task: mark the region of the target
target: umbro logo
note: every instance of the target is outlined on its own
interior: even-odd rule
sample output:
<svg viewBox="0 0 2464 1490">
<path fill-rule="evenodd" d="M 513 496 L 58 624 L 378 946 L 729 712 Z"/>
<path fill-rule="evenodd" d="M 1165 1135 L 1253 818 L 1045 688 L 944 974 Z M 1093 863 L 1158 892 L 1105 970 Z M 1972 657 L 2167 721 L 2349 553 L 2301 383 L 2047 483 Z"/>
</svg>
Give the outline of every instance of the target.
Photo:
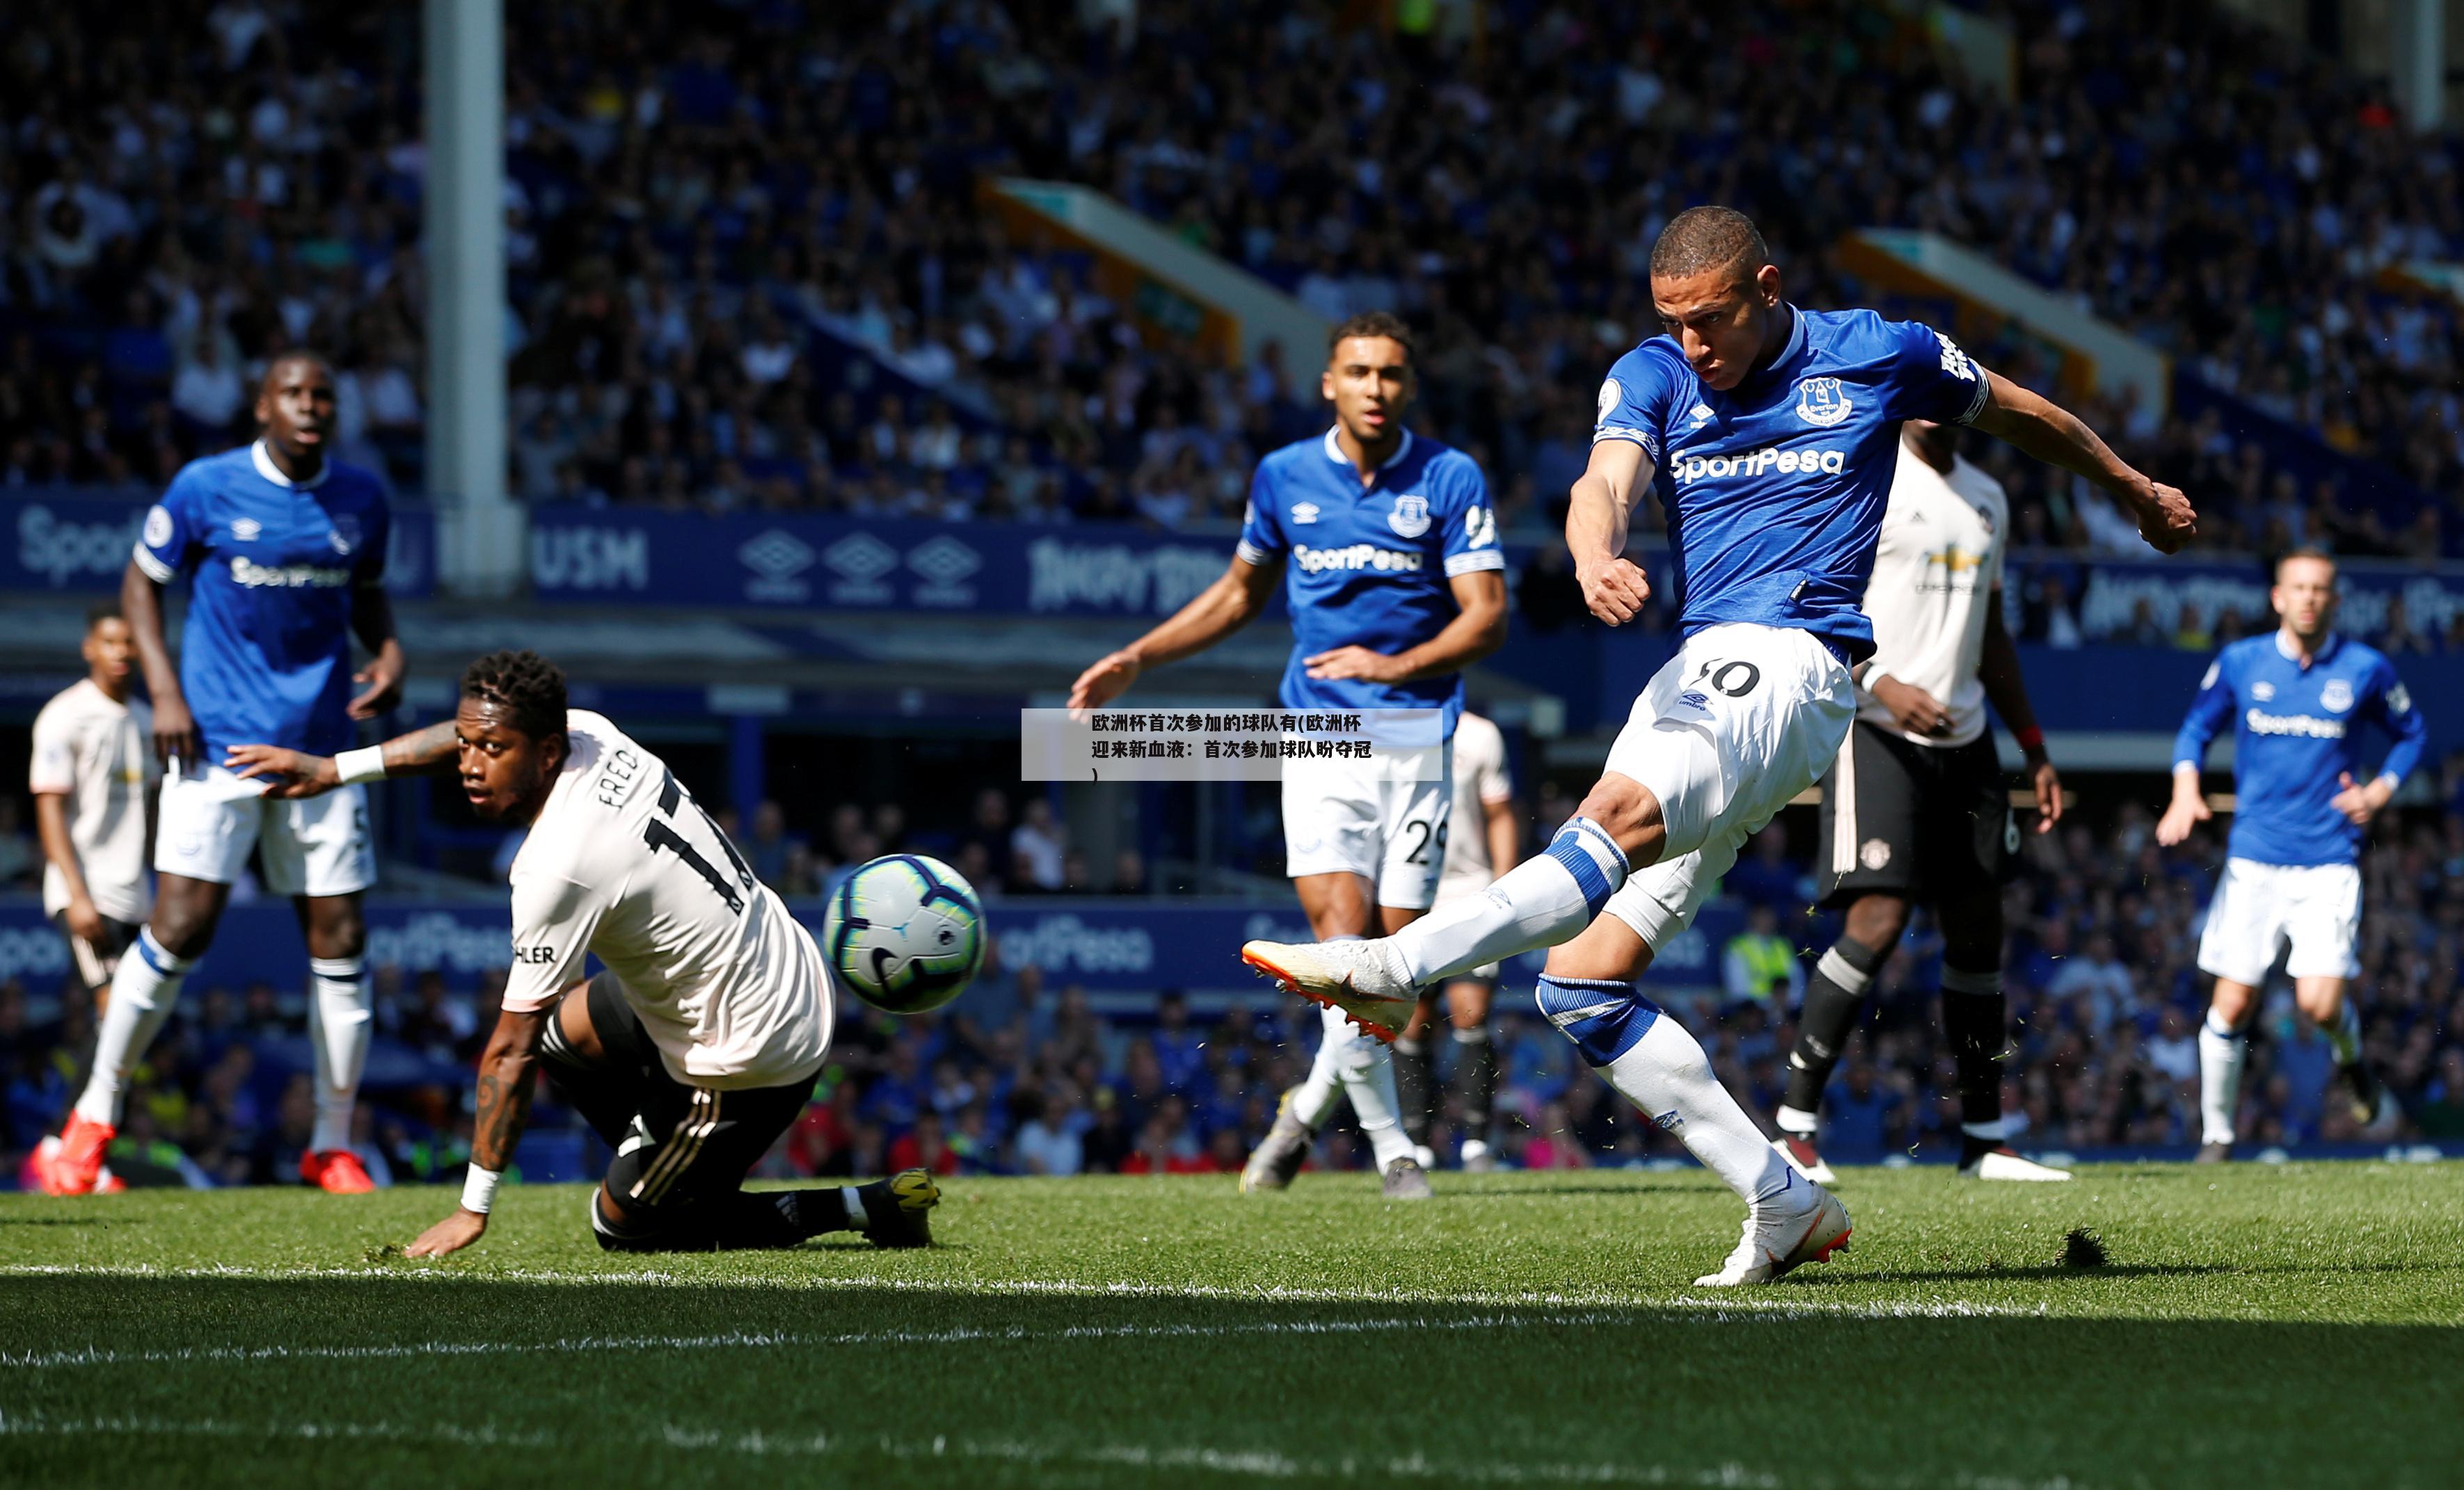
<svg viewBox="0 0 2464 1490">
<path fill-rule="evenodd" d="M 1297 525 L 1314 524 L 1319 518 L 1320 509 L 1316 504 L 1304 501 L 1294 504 L 1290 510 L 1290 520 Z"/>
<path fill-rule="evenodd" d="M 261 523 L 253 518 L 242 517 L 233 520 L 231 525 L 231 536 L 236 541 L 249 542 L 256 540 L 261 535 Z"/>
</svg>

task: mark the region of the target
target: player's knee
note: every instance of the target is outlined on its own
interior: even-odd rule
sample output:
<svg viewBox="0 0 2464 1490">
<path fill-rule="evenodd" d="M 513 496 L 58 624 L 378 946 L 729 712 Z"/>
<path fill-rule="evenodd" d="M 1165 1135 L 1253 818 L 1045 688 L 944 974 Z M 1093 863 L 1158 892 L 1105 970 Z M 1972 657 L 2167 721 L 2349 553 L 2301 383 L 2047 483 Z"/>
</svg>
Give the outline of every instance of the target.
<svg viewBox="0 0 2464 1490">
<path fill-rule="evenodd" d="M 225 887 L 173 876 L 164 876 L 147 924 L 158 945 L 175 956 L 196 958 L 209 949 L 224 902 Z"/>
<path fill-rule="evenodd" d="M 1851 908 L 1845 919 L 1844 934 L 1867 948 L 1886 951 L 1896 945 L 1904 933 L 1910 915 L 1909 903 L 1902 897 L 1885 894 L 1869 894 L 1859 898 Z M 1997 934 L 1998 938 L 1998 904 L 1997 900 Z"/>
<path fill-rule="evenodd" d="M 666 1234 L 667 1229 L 653 1212 L 628 1210 L 616 1200 L 604 1184 L 590 1193 L 589 1215 L 593 1234 L 603 1251 L 652 1252 L 671 1249 Z"/>
<path fill-rule="evenodd" d="M 1652 950 L 1634 930 L 1614 914 L 1600 916 L 1573 939 L 1550 950 L 1543 975 L 1560 979 L 1632 981 L 1640 977 L 1651 965 Z"/>
<path fill-rule="evenodd" d="M 1628 855 L 1629 863 L 1648 863 L 1650 858 L 1639 853 L 1657 840 L 1662 829 L 1661 805 L 1650 789 L 1631 778 L 1613 773 L 1605 775 L 1588 792 L 1576 813 L 1599 825 Z"/>
<path fill-rule="evenodd" d="M 306 931 L 312 956 L 327 958 L 356 958 L 363 953 L 365 943 L 365 930 L 363 917 L 355 900 L 312 901 Z"/>
</svg>

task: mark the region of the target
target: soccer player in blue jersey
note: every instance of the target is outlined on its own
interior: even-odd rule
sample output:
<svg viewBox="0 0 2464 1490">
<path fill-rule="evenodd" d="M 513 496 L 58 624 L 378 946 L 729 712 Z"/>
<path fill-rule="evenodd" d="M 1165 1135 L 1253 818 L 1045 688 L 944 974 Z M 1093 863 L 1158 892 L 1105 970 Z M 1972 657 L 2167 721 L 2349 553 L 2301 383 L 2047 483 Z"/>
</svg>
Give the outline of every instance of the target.
<svg viewBox="0 0 2464 1490">
<path fill-rule="evenodd" d="M 1320 391 L 1335 409 L 1331 429 L 1266 455 L 1255 472 L 1244 525 L 1229 570 L 1199 597 L 1136 642 L 1095 662 L 1074 684 L 1069 707 L 1095 708 L 1118 696 L 1147 668 L 1195 654 L 1229 635 L 1263 612 L 1279 582 L 1287 586 L 1295 642 L 1278 693 L 1287 708 L 1440 710 L 1447 747 L 1464 698 L 1460 669 L 1502 646 L 1507 631 L 1504 562 L 1483 473 L 1468 456 L 1402 426 L 1415 387 L 1408 329 L 1395 316 L 1371 312 L 1334 327 Z M 1450 774 L 1434 780 L 1384 780 L 1377 761 L 1287 760 L 1282 788 L 1288 870 L 1315 935 L 1328 940 L 1396 931 L 1431 907 L 1443 860 L 1451 803 Z M 1284 1096 L 1273 1127 L 1243 1172 L 1243 1192 L 1285 1188 L 1305 1160 L 1314 1133 L 1348 1093 L 1391 1198 L 1424 1198 L 1429 1183 L 1401 1125 L 1391 1056 L 1332 1008 L 1309 1077 Z"/>
<path fill-rule="evenodd" d="M 2363 892 L 2357 859 L 2365 828 L 2422 757 L 2427 727 L 2387 656 L 2332 631 L 2337 597 L 2336 564 L 2324 552 L 2304 549 L 2278 559 L 2271 598 L 2280 627 L 2226 646 L 2208 670 L 2173 746 L 2173 796 L 2155 831 L 2160 844 L 2179 844 L 2211 814 L 2200 780 L 2206 751 L 2230 719 L 2234 733 L 2235 818 L 2229 836 L 2227 863 L 2208 911 L 2197 964 L 2214 978 L 2212 999 L 2199 1037 L 2204 1163 L 2231 1155 L 2248 1028 L 2259 986 L 2281 954 L 2299 1008 L 2327 1035 L 2346 1086 L 2355 1121 L 2366 1125 L 2378 1117 L 2383 1096 L 2363 1057 L 2359 1017 L 2347 996 L 2347 982 L 2361 971 L 2355 953 Z M 2393 740 L 2377 773 L 2363 781 L 2362 725 L 2370 725 Z"/>
<path fill-rule="evenodd" d="M 268 365 L 254 409 L 264 433 L 253 445 L 187 464 L 145 518 L 121 593 L 152 702 L 154 746 L 166 762 L 155 852 L 158 891 L 148 923 L 116 969 L 91 1076 L 62 1134 L 52 1175 L 62 1194 L 89 1191 L 121 1115 L 128 1074 L 167 1018 L 185 975 L 209 947 L 232 885 L 254 848 L 269 890 L 295 898 L 310 956 L 317 1116 L 300 1176 L 329 1192 L 363 1193 L 373 1186 L 349 1146 L 349 1126 L 372 1026 L 360 899 L 375 870 L 363 792 L 358 784 L 312 800 L 274 800 L 221 762 L 230 747 L 254 741 L 326 756 L 352 744 L 355 721 L 380 716 L 397 701 L 406 665 L 382 581 L 390 523 L 386 500 L 374 474 L 329 459 L 336 409 L 335 379 L 319 357 L 292 352 Z M 185 574 L 192 583 L 177 669 L 164 640 L 162 590 Z M 354 676 L 349 641 L 356 634 L 374 659 Z"/>
<path fill-rule="evenodd" d="M 1666 515 L 1683 644 L 1649 683 L 1610 752 L 1606 772 L 1544 854 L 1387 939 L 1302 946 L 1251 942 L 1243 959 L 1296 991 L 1375 1024 L 1400 1024 L 1418 988 L 1538 947 L 1553 948 L 1538 990 L 1541 1009 L 1610 1083 L 1748 1201 L 1742 1239 L 1706 1286 L 1766 1282 L 1832 1253 L 1851 1228 L 1837 1199 L 1793 1171 L 1715 1078 L 1698 1041 L 1638 992 L 1634 981 L 1733 862 L 1738 845 L 1835 760 L 1857 709 L 1852 671 L 1873 653 L 1873 628 L 1860 608 L 1896 466 L 1900 422 L 1914 418 L 1971 426 L 2099 484 L 2131 505 L 2150 544 L 2171 553 L 2195 531 L 2187 498 L 2128 467 L 2074 415 L 1972 363 L 1950 340 L 1920 324 L 1888 322 L 1869 311 L 1808 312 L 1791 306 L 1758 230 L 1733 209 L 1696 207 L 1671 220 L 1652 251 L 1649 288 L 1666 331 L 1623 356 L 1602 387 L 1589 470 L 1573 486 L 1566 534 L 1589 608 L 1612 625 L 1634 619 L 1651 593 L 1644 571 L 1623 556 L 1631 506 L 1657 484 Z"/>
</svg>

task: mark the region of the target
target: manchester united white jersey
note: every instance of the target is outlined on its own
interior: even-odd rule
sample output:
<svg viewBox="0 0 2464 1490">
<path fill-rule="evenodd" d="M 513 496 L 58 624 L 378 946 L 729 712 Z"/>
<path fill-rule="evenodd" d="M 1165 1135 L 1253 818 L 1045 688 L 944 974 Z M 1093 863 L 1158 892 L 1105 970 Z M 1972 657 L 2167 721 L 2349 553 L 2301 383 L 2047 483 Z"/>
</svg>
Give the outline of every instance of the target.
<svg viewBox="0 0 2464 1490">
<path fill-rule="evenodd" d="M 1505 740 L 1498 727 L 1488 719 L 1466 712 L 1460 717 L 1452 742 L 1452 779 L 1453 795 L 1446 849 L 1437 897 L 1439 904 L 1486 888 L 1502 868 L 1490 863 L 1485 804 L 1511 799 Z"/>
<path fill-rule="evenodd" d="M 1925 736 L 1902 733 L 1892 713 L 1859 687 L 1859 718 L 1926 746 L 1964 746 L 1984 733 L 1986 701 L 1979 671 L 1990 600 L 2001 581 L 2008 519 L 2007 496 L 1999 483 L 1967 460 L 1958 457 L 1946 476 L 1902 443 L 1864 609 L 1875 629 L 1876 650 L 1866 680 L 1884 674 L 1923 690 L 1943 703 L 1953 722 L 1948 735 Z"/>
<path fill-rule="evenodd" d="M 660 760 L 596 712 L 569 712 L 570 756 L 511 869 L 515 957 L 502 1005 L 515 1012 L 542 1009 L 584 975 L 586 955 L 595 953 L 618 978 L 673 1078 L 692 1085 L 723 1089 L 783 1085 L 808 1077 L 822 1065 L 832 1033 L 835 1003 L 825 966 L 811 937 Z"/>
<path fill-rule="evenodd" d="M 88 678 L 70 687 L 46 704 L 33 726 L 29 785 L 33 793 L 66 797 L 69 835 L 91 900 L 103 916 L 134 925 L 146 919 L 144 788 L 161 775 L 148 744 L 152 724 L 149 707 L 141 701 L 115 702 Z M 67 885 L 57 866 L 47 864 L 42 885 L 45 915 L 57 915 L 68 904 Z"/>
</svg>

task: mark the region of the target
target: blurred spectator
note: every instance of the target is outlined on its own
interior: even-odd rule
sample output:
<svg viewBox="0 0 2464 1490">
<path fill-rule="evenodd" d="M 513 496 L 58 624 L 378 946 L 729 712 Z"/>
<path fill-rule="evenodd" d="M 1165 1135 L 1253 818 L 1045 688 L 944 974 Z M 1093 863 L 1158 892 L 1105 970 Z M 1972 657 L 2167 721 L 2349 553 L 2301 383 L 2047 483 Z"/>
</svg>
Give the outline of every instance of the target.
<svg viewBox="0 0 2464 1490">
<path fill-rule="evenodd" d="M 1722 986 L 1730 1002 L 1770 1003 L 1777 995 L 1785 1006 L 1793 1006 L 1804 989 L 1804 973 L 1792 944 L 1778 933 L 1778 915 L 1771 903 L 1757 901 L 1749 909 L 1746 929 L 1728 939 L 1722 955 Z"/>
</svg>

